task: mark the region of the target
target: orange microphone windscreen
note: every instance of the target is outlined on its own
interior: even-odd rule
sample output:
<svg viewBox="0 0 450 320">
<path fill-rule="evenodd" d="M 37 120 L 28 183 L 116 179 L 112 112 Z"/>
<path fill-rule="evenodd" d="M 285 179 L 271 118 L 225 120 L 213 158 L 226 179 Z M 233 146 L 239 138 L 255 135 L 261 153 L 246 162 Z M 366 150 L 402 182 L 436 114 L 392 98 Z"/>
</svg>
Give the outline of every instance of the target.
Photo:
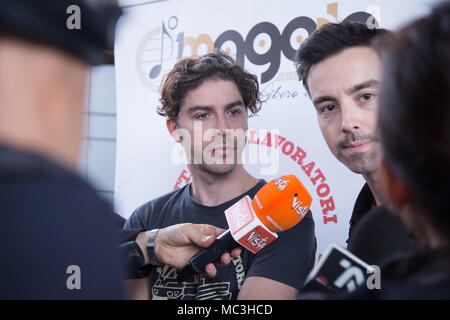
<svg viewBox="0 0 450 320">
<path fill-rule="evenodd" d="M 311 207 L 312 198 L 307 190 L 295 175 L 286 175 L 273 180 L 264 185 L 256 194 L 252 202 L 252 207 L 255 213 L 262 222 L 273 232 L 278 232 L 286 230 L 292 227 L 302 220 Z"/>
</svg>

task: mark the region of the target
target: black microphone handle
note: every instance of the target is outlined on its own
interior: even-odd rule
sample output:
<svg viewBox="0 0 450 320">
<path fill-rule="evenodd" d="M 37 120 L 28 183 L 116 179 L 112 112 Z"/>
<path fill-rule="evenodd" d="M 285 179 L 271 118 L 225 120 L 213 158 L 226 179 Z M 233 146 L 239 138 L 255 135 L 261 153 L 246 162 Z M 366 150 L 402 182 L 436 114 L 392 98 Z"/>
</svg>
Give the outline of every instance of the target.
<svg viewBox="0 0 450 320">
<path fill-rule="evenodd" d="M 182 270 L 178 271 L 178 275 L 177 278 L 179 283 L 183 282 L 191 277 L 195 274 L 202 273 L 206 265 L 219 259 L 223 253 L 232 251 L 235 248 L 239 246 L 239 245 L 234 239 L 231 234 L 231 232 L 229 229 L 220 235 L 212 245 L 204 249 L 190 259 L 188 263 Z"/>
</svg>

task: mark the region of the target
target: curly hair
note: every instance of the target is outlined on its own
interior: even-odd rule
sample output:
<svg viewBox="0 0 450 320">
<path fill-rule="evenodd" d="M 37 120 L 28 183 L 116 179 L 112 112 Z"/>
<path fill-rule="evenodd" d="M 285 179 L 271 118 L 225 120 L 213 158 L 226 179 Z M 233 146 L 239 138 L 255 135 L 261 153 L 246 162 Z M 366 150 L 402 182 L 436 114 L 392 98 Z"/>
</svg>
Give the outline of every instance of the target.
<svg viewBox="0 0 450 320">
<path fill-rule="evenodd" d="M 247 72 L 229 56 L 222 52 L 210 53 L 197 58 L 189 57 L 179 60 L 171 71 L 165 76 L 161 90 L 160 106 L 157 109 L 157 113 L 170 119 L 176 119 L 184 98 L 189 91 L 196 88 L 206 80 L 213 79 L 230 80 L 235 82 L 243 99 L 246 109 L 250 111 L 251 115 L 255 115 L 260 110 L 262 101 L 261 100 L 258 81 L 256 76 Z"/>
</svg>

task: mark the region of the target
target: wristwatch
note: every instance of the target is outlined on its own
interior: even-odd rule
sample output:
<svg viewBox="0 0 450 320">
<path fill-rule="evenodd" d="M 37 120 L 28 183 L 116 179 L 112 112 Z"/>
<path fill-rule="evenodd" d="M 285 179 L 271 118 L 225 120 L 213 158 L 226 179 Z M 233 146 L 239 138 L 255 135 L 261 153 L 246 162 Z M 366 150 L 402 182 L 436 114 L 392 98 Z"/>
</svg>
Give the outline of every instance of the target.
<svg viewBox="0 0 450 320">
<path fill-rule="evenodd" d="M 158 260 L 156 256 L 155 248 L 156 242 L 155 244 L 157 234 L 159 230 L 160 229 L 154 229 L 146 232 L 148 239 L 146 247 L 147 247 L 147 252 L 149 259 L 149 263 L 154 266 L 160 266 L 162 265 Z"/>
</svg>

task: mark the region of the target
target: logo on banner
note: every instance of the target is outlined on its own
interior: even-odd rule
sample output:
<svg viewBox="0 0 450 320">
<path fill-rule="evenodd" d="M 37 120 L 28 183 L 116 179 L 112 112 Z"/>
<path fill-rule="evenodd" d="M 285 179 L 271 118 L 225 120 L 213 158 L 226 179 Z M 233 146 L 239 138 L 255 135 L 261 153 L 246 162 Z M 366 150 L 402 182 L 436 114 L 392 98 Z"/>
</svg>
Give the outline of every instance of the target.
<svg viewBox="0 0 450 320">
<path fill-rule="evenodd" d="M 172 16 L 166 21 L 162 21 L 161 25 L 149 31 L 140 42 L 137 49 L 136 64 L 139 77 L 144 86 L 151 91 L 156 92 L 161 84 L 162 77 L 172 68 L 176 61 L 186 56 L 197 56 L 212 52 L 215 48 L 220 49 L 233 56 L 240 65 L 245 68 L 246 61 L 255 66 L 263 66 L 268 65 L 267 69 L 257 75 L 262 85 L 272 80 L 282 80 L 299 81 L 296 72 L 291 72 L 278 74 L 282 55 L 287 59 L 293 61 L 297 49 L 304 39 L 320 26 L 331 21 L 324 18 L 317 18 L 316 21 L 306 16 L 299 16 L 294 18 L 286 24 L 282 31 L 273 23 L 265 21 L 256 24 L 245 34 L 233 29 L 222 32 L 214 39 L 209 33 L 201 33 L 197 35 L 186 35 L 180 26 L 181 22 L 178 17 Z M 366 24 L 372 28 L 378 28 L 379 14 L 379 8 L 371 5 L 366 12 L 361 11 L 352 13 L 346 17 L 343 21 L 358 21 Z M 293 98 L 298 95 L 296 91 L 286 91 L 279 87 L 262 88 L 261 90 L 269 98 Z M 338 2 L 327 4 L 327 14 L 338 20 Z"/>
</svg>

